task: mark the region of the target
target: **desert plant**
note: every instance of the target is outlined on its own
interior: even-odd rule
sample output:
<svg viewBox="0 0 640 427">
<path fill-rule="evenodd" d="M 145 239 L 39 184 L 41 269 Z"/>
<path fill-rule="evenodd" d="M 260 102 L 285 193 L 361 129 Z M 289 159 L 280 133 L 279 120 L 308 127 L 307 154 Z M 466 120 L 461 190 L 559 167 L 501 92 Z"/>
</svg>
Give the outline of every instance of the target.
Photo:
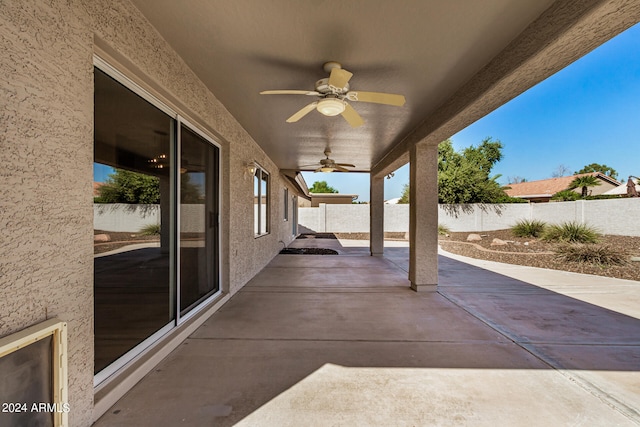
<svg viewBox="0 0 640 427">
<path fill-rule="evenodd" d="M 441 235 L 447 235 L 450 233 L 450 229 L 446 226 L 441 224 L 438 224 L 438 234 Z"/>
<path fill-rule="evenodd" d="M 518 237 L 539 237 L 543 232 L 546 226 L 545 222 L 538 220 L 521 220 L 511 227 L 511 230 L 514 235 Z"/>
<path fill-rule="evenodd" d="M 144 226 L 140 229 L 139 234 L 145 236 L 150 236 L 159 235 L 160 233 L 160 224 L 149 224 Z"/>
<path fill-rule="evenodd" d="M 587 225 L 576 222 L 567 222 L 560 224 L 556 224 L 547 226 L 541 236 L 542 240 L 549 241 L 555 241 L 571 243 L 596 243 L 598 239 L 598 234 L 595 229 Z"/>
<path fill-rule="evenodd" d="M 575 191 L 569 190 L 562 190 L 552 195 L 551 200 L 554 201 L 574 201 L 580 199 L 580 194 L 576 193 Z"/>
<path fill-rule="evenodd" d="M 567 243 L 558 246 L 555 250 L 556 254 L 564 261 L 593 264 L 601 266 L 624 265 L 628 262 L 628 254 L 624 251 L 614 246 L 605 244 L 565 244 Z"/>
</svg>

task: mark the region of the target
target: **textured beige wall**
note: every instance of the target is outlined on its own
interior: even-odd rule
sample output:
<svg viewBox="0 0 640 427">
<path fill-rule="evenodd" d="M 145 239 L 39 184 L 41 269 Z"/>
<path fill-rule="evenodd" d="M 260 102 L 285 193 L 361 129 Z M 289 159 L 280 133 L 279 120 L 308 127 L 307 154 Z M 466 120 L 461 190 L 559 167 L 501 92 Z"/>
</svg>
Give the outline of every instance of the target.
<svg viewBox="0 0 640 427">
<path fill-rule="evenodd" d="M 216 138 L 222 146 L 223 177 L 222 182 L 222 214 L 223 286 L 235 292 L 266 264 L 282 246 L 291 240 L 290 223 L 282 221 L 283 189 L 286 184 L 273 163 L 133 6 L 124 0 L 94 0 L 62 2 L 33 2 L 2 0 L 0 10 L 0 213 L 0 337 L 56 315 L 69 323 L 70 422 L 71 426 L 86 426 L 92 423 L 93 389 L 93 218 L 92 195 L 93 133 L 93 54 L 97 48 L 118 62 L 128 76 L 142 84 Z M 258 161 L 272 175 L 271 190 L 272 234 L 257 239 L 253 235 L 253 188 L 251 179 L 244 179 L 244 163 Z"/>
</svg>

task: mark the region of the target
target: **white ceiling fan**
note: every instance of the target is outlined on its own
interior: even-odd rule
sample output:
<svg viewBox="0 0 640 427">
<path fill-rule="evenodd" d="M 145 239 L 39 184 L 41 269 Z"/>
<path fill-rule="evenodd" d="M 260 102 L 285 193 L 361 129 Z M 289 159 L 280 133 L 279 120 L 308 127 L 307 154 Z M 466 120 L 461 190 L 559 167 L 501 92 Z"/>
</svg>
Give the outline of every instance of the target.
<svg viewBox="0 0 640 427">
<path fill-rule="evenodd" d="M 328 173 L 336 171 L 343 172 L 349 172 L 349 168 L 348 170 L 347 167 L 355 168 L 355 165 L 351 164 L 343 163 L 337 163 L 332 159 L 328 158 L 331 154 L 331 151 L 328 147 L 324 152 L 326 158 L 319 161 L 319 163 L 308 165 L 301 166 L 301 168 L 310 167 L 317 167 L 313 172 L 323 172 Z"/>
<path fill-rule="evenodd" d="M 300 95 L 315 96 L 319 99 L 305 106 L 285 121 L 289 123 L 296 122 L 315 109 L 324 115 L 329 116 L 341 115 L 354 128 L 361 126 L 365 122 L 347 101 L 354 102 L 366 102 L 397 106 L 403 106 L 406 98 L 402 95 L 374 92 L 354 91 L 350 90 L 349 81 L 354 74 L 342 68 L 338 62 L 326 62 L 323 69 L 330 73 L 329 77 L 317 81 L 315 85 L 315 91 L 297 90 L 270 90 L 259 92 L 264 95 Z"/>
</svg>

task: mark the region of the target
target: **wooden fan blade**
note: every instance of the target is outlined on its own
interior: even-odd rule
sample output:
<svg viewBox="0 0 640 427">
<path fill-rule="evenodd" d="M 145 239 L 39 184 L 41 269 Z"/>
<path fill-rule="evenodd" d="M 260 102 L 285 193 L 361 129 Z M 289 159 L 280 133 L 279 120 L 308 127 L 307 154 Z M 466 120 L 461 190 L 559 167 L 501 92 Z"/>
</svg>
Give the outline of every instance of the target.
<svg viewBox="0 0 640 427">
<path fill-rule="evenodd" d="M 297 90 L 266 90 L 268 91 L 264 91 L 260 92 L 260 94 L 265 95 L 283 94 L 302 95 L 317 96 L 321 94 L 320 93 L 315 91 Z"/>
<path fill-rule="evenodd" d="M 383 93 L 373 92 L 350 91 L 348 94 L 348 99 L 352 101 L 366 102 L 397 106 L 403 106 L 405 103 L 405 98 L 403 95 Z"/>
<path fill-rule="evenodd" d="M 362 118 L 349 104 L 345 103 L 345 110 L 341 114 L 348 123 L 354 128 L 358 127 L 364 124 L 364 120 Z"/>
<path fill-rule="evenodd" d="M 340 163 L 336 163 L 337 166 L 339 166 L 355 168 L 355 165 L 351 164 Z"/>
<path fill-rule="evenodd" d="M 329 85 L 339 89 L 341 89 L 345 87 L 353 75 L 352 73 L 346 70 L 339 68 L 332 68 L 328 83 Z"/>
<path fill-rule="evenodd" d="M 335 170 L 342 172 L 349 172 L 349 169 L 347 169 L 339 165 L 336 165 L 335 168 Z"/>
<path fill-rule="evenodd" d="M 318 103 L 316 102 L 312 102 L 301 109 L 286 120 L 287 123 L 291 123 L 296 122 L 315 109 Z"/>
</svg>

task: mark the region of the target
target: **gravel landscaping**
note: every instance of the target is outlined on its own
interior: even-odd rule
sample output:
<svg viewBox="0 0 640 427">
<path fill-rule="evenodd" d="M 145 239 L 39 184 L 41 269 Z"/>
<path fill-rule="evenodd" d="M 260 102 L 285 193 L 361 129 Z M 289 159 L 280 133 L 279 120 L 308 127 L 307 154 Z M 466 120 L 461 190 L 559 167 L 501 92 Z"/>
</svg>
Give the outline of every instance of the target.
<svg viewBox="0 0 640 427">
<path fill-rule="evenodd" d="M 640 281 L 640 261 L 632 261 L 632 259 L 640 259 L 640 237 L 620 236 L 609 235 L 600 237 L 597 245 L 607 245 L 611 251 L 618 251 L 624 253 L 626 262 L 622 265 L 602 265 L 580 262 L 572 262 L 564 261 L 555 251 L 560 247 L 558 243 L 545 242 L 534 238 L 525 238 L 515 237 L 510 230 L 499 230 L 478 233 L 460 232 L 452 232 L 440 237 L 439 244 L 446 251 L 456 254 L 474 258 L 511 264 L 554 269 L 573 272 Z M 470 234 L 477 234 L 481 239 L 471 242 L 467 240 Z"/>
</svg>

